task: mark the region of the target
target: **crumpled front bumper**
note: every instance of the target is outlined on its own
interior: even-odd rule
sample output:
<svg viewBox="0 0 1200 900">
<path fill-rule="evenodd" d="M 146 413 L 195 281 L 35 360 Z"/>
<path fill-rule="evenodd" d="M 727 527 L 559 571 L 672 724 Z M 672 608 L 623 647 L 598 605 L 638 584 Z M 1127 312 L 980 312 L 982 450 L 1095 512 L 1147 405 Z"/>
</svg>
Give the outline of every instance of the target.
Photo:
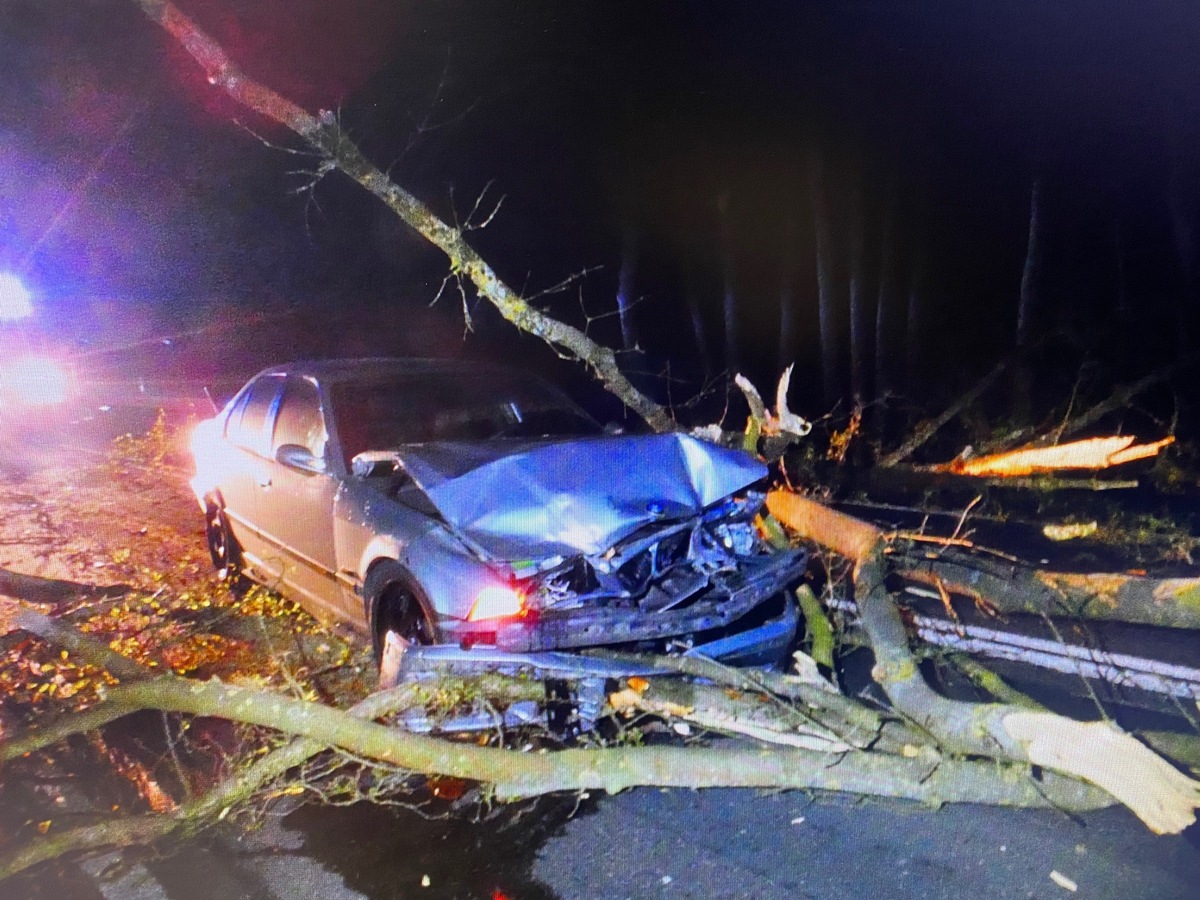
<svg viewBox="0 0 1200 900">
<path fill-rule="evenodd" d="M 547 723 L 564 734 L 590 729 L 603 713 L 612 679 L 678 674 L 673 670 L 656 666 L 654 656 L 624 655 L 618 659 L 565 651 L 514 652 L 481 645 L 464 647 L 454 643 L 428 646 L 411 646 L 405 650 L 399 673 L 400 681 L 433 681 L 446 676 L 469 677 L 492 673 L 544 680 L 547 686 L 547 701 L 543 705 L 531 700 L 513 704 L 501 713 L 490 707 L 464 712 L 448 720 L 433 720 L 418 709 L 404 715 L 404 728 L 417 732 L 441 731 L 450 733 Z M 684 656 L 702 656 L 728 665 L 743 667 L 777 665 L 793 644 L 799 621 L 799 609 L 794 599 L 788 594 L 782 612 L 757 625 L 689 648 Z M 556 709 L 547 721 L 547 709 Z"/>
<path fill-rule="evenodd" d="M 560 612 L 542 612 L 536 620 L 507 622 L 495 631 L 495 648 L 511 652 L 540 652 L 679 638 L 722 632 L 720 640 L 715 641 L 721 658 L 761 655 L 754 650 L 761 643 L 767 650 L 794 636 L 799 616 L 790 597 L 783 612 L 765 623 L 747 623 L 744 636 L 738 631 L 737 622 L 797 581 L 803 570 L 807 554 L 800 548 L 746 560 L 737 572 L 718 575 L 704 596 L 682 608 L 645 612 L 634 609 L 616 608 L 577 609 Z"/>
</svg>

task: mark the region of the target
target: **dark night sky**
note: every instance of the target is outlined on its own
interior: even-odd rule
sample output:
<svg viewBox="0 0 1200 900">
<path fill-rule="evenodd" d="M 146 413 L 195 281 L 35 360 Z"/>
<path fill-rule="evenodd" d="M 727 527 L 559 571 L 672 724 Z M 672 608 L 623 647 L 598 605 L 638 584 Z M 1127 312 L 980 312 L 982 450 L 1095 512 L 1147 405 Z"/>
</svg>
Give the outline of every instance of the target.
<svg viewBox="0 0 1200 900">
<path fill-rule="evenodd" d="M 1031 182 L 1042 179 L 1044 218 L 1040 326 L 1069 325 L 1102 349 L 1114 339 L 1094 333 L 1120 300 L 1166 319 L 1195 285 L 1194 239 L 1200 205 L 1200 12 L 1192 3 L 799 2 L 766 3 L 346 0 L 178 0 L 253 75 L 312 109 L 333 106 L 366 152 L 444 216 L 464 215 L 485 183 L 506 197 L 501 214 L 474 242 L 509 283 L 535 291 L 587 266 L 603 267 L 583 282 L 583 302 L 593 314 L 612 310 L 623 246 L 636 246 L 635 318 L 651 369 L 667 361 L 700 377 L 686 299 L 700 310 L 713 365 L 724 366 L 720 304 L 725 270 L 734 271 L 742 363 L 759 378 L 769 378 L 781 351 L 816 372 L 812 170 L 819 159 L 842 282 L 854 234 L 862 232 L 868 281 L 878 281 L 880 246 L 890 221 L 896 293 L 907 296 L 914 283 L 932 317 L 926 330 L 929 355 L 965 375 L 988 365 L 1010 342 L 1025 245 Z M 52 319 L 66 312 L 140 310 L 160 328 L 191 326 L 218 300 L 256 309 L 325 301 L 347 310 L 390 308 L 422 317 L 446 270 L 443 262 L 353 186 L 331 175 L 311 194 L 297 194 L 308 160 L 269 147 L 231 120 L 236 117 L 270 141 L 297 146 L 276 128 L 247 117 L 211 90 L 184 54 L 126 0 L 0 0 L 0 267 L 21 272 Z M 780 284 L 796 296 L 797 333 L 790 347 L 779 348 Z M 1124 338 L 1156 350 L 1169 327 L 1157 321 Z M 551 309 L 579 320 L 580 295 L 573 291 L 551 301 Z M 483 315 L 480 341 L 504 331 Z M 455 303 L 442 303 L 442 316 L 456 334 Z M 603 320 L 596 334 L 615 340 L 614 322 Z"/>
</svg>

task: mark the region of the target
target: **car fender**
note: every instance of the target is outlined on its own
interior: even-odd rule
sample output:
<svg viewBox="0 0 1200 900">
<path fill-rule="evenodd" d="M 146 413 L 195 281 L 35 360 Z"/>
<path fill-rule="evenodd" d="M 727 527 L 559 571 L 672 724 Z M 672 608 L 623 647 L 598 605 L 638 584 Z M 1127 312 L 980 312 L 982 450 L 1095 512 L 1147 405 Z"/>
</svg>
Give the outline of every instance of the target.
<svg viewBox="0 0 1200 900">
<path fill-rule="evenodd" d="M 495 568 L 470 556 L 454 537 L 441 529 L 433 528 L 405 544 L 390 535 L 378 535 L 370 542 L 363 555 L 360 568 L 364 582 L 371 567 L 383 559 L 393 560 L 403 567 L 421 589 L 435 618 L 465 619 L 479 591 L 504 577 Z M 371 609 L 365 609 L 369 620 L 372 613 Z M 370 603 L 364 589 L 364 603 Z"/>
</svg>

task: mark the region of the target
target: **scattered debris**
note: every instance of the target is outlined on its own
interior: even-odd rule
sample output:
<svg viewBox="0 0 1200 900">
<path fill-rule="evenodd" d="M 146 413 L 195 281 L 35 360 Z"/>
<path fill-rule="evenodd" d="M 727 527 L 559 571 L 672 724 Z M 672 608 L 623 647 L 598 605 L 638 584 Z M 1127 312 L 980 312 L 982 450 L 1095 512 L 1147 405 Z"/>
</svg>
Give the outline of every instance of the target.
<svg viewBox="0 0 1200 900">
<path fill-rule="evenodd" d="M 1089 537 L 1098 531 L 1098 523 L 1093 520 L 1088 522 L 1079 523 L 1047 524 L 1042 528 L 1042 533 L 1052 541 L 1061 542 Z"/>
<path fill-rule="evenodd" d="M 1077 892 L 1078 887 L 1075 881 L 1060 873 L 1056 870 L 1052 870 L 1049 875 L 1050 879 L 1058 886 L 1072 893 Z"/>
</svg>

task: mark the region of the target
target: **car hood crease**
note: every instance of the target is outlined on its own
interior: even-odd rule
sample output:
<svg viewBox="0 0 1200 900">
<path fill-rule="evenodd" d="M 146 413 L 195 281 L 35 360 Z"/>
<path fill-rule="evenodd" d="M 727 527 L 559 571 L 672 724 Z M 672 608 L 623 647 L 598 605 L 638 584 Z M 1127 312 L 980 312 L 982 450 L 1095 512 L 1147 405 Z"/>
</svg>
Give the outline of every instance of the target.
<svg viewBox="0 0 1200 900">
<path fill-rule="evenodd" d="M 646 525 L 698 515 L 707 507 L 765 478 L 767 467 L 747 453 L 716 446 L 681 433 L 647 435 L 600 436 L 565 440 L 498 440 L 485 443 L 449 441 L 397 447 L 394 455 L 448 523 L 494 559 L 512 561 L 600 553 Z"/>
</svg>

